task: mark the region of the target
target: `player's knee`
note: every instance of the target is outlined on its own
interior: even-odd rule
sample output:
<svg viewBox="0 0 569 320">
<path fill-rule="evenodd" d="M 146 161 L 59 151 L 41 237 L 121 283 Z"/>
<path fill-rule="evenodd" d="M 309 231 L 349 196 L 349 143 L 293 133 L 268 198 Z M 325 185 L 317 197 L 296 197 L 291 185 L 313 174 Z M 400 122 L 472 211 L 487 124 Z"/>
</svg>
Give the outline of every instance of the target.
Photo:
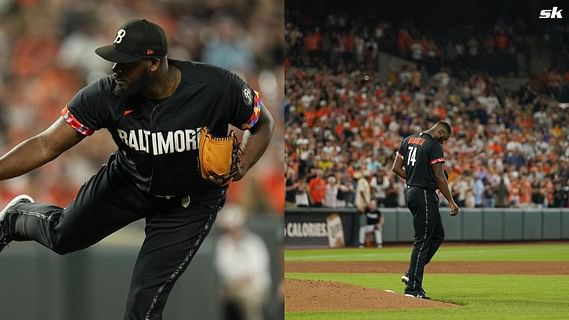
<svg viewBox="0 0 569 320">
<path fill-rule="evenodd" d="M 52 248 L 51 249 L 56 253 L 60 255 L 64 255 L 84 248 L 86 246 L 82 246 L 77 239 L 71 239 L 68 237 L 62 236 L 60 236 L 55 238 L 52 244 Z"/>
</svg>

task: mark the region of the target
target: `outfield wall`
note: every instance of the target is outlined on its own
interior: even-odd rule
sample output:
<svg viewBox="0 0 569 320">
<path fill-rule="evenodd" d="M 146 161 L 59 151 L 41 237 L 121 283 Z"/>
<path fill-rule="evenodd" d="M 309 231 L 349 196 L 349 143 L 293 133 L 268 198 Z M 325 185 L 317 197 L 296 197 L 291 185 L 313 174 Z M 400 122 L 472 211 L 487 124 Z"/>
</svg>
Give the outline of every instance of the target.
<svg viewBox="0 0 569 320">
<path fill-rule="evenodd" d="M 453 241 L 511 241 L 534 240 L 569 240 L 569 209 L 512 209 L 508 208 L 462 209 L 459 215 L 455 217 L 450 217 L 448 208 L 441 208 L 441 213 L 446 235 L 446 240 Z M 298 208 L 285 210 L 285 246 L 290 247 L 325 247 L 329 245 L 328 239 L 327 218 L 334 214 L 338 214 L 342 221 L 344 238 L 347 246 L 355 245 L 357 240 L 357 231 L 360 217 L 354 209 Z M 385 221 L 383 228 L 383 239 L 384 243 L 395 242 L 409 242 L 413 240 L 412 216 L 407 208 L 381 208 Z"/>
</svg>

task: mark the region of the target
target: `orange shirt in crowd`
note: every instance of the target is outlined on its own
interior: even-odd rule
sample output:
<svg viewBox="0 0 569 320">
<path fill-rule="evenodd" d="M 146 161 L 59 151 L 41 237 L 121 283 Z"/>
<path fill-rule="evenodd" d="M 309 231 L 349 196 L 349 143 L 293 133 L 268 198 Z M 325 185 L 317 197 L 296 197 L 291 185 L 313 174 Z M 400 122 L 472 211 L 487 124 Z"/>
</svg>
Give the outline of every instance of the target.
<svg viewBox="0 0 569 320">
<path fill-rule="evenodd" d="M 353 50 L 355 40 L 353 35 L 349 33 L 344 34 L 342 41 L 343 41 L 343 43 L 345 52 L 351 53 Z"/>
<path fill-rule="evenodd" d="M 519 197 L 520 195 L 520 203 L 524 204 L 528 204 L 531 203 L 531 189 L 532 191 L 531 185 L 528 179 L 524 178 L 521 182 L 520 192 Z"/>
<path fill-rule="evenodd" d="M 520 112 L 519 116 L 518 117 L 518 125 L 523 129 L 531 129 L 533 126 L 533 117 L 527 113 L 525 112 Z"/>
<path fill-rule="evenodd" d="M 442 106 L 438 106 L 435 111 L 435 115 L 439 118 L 437 119 L 443 120 L 447 118 L 447 108 L 446 108 Z"/>
<path fill-rule="evenodd" d="M 314 121 L 316 117 L 316 112 L 314 111 L 308 111 L 308 110 L 304 112 L 304 119 L 306 124 L 310 127 L 311 127 L 314 125 Z"/>
<path fill-rule="evenodd" d="M 504 148 L 502 144 L 494 142 L 491 142 L 488 146 L 488 150 L 492 151 L 495 154 L 503 154 L 504 150 Z"/>
<path fill-rule="evenodd" d="M 406 31 L 400 30 L 398 35 L 397 46 L 400 49 L 404 51 L 408 51 L 411 45 L 412 39 L 411 37 Z"/>
<path fill-rule="evenodd" d="M 309 186 L 309 193 L 313 203 L 317 204 L 321 204 L 323 201 L 325 195 L 326 185 L 326 180 L 320 177 L 315 177 L 309 181 L 308 188 Z"/>
<path fill-rule="evenodd" d="M 308 35 L 305 39 L 305 48 L 309 51 L 314 51 L 318 50 L 321 46 L 323 40 L 321 34 L 317 32 L 313 32 Z"/>
<path fill-rule="evenodd" d="M 324 116 L 327 116 L 332 113 L 332 109 L 330 107 L 326 106 L 327 107 L 320 108 L 320 109 L 316 111 L 315 116 L 318 118 L 320 118 Z"/>
<path fill-rule="evenodd" d="M 343 123 L 338 123 L 335 128 L 335 131 L 338 137 L 340 137 L 340 140 L 343 141 L 344 135 L 344 127 Z"/>
<path fill-rule="evenodd" d="M 508 41 L 508 37 L 503 33 L 500 33 L 496 38 L 496 46 L 500 49 L 504 50 L 507 49 L 509 40 Z"/>
</svg>

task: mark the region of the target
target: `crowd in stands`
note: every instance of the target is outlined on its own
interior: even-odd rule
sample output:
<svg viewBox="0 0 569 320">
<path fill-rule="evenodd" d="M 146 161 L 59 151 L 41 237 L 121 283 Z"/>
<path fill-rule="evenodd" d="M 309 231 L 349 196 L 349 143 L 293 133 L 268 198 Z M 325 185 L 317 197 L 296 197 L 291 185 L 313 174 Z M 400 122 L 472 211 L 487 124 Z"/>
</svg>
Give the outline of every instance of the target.
<svg viewBox="0 0 569 320">
<path fill-rule="evenodd" d="M 115 0 L 83 1 L 67 1 L 7 0 L 0 3 L 0 155 L 4 153 L 21 141 L 43 130 L 59 117 L 61 110 L 77 90 L 97 79 L 110 73 L 112 65 L 93 53 L 95 48 L 112 42 L 118 28 L 130 19 L 144 18 L 162 25 L 168 37 L 169 58 L 197 60 L 222 66 L 238 74 L 262 95 L 265 103 L 271 109 L 277 124 L 276 140 L 261 161 L 244 180 L 239 182 L 240 187 L 230 189 L 230 199 L 251 199 L 245 206 L 263 206 L 266 212 L 282 212 L 282 194 L 269 194 L 264 197 L 247 197 L 246 192 L 257 194 L 257 190 L 283 189 L 282 141 L 283 121 L 278 112 L 282 106 L 284 81 L 282 59 L 284 40 L 282 26 L 283 10 L 277 1 L 257 0 L 254 6 L 246 5 L 245 1 L 223 0 L 206 2 Z M 58 159 L 24 176 L 0 182 L 0 204 L 5 204 L 16 194 L 29 193 L 39 201 L 66 206 L 74 197 L 80 186 L 105 163 L 116 147 L 105 130 L 100 130 L 86 141 L 71 149 Z"/>
<path fill-rule="evenodd" d="M 418 59 L 411 57 L 408 64 L 390 72 L 386 79 L 382 79 L 373 60 L 374 50 L 380 50 L 381 38 L 393 32 L 380 22 L 375 28 L 357 31 L 357 25 L 329 17 L 325 25 L 319 25 L 307 32 L 290 21 L 286 26 L 287 57 L 285 127 L 286 155 L 286 200 L 288 206 L 335 207 L 354 207 L 356 176 L 362 176 L 369 181 L 373 196 L 382 207 L 405 207 L 404 182 L 390 171 L 395 153 L 403 138 L 413 133 L 428 129 L 438 120 L 449 120 L 453 128 L 453 136 L 444 146 L 446 160 L 445 165 L 454 198 L 461 207 L 508 207 L 517 208 L 540 207 L 569 207 L 569 113 L 559 101 L 559 93 L 569 82 L 569 73 L 564 74 L 552 68 L 541 74 L 527 78 L 527 83 L 516 89 L 507 89 L 489 72 L 472 72 L 466 77 L 454 73 L 454 69 L 444 65 L 430 72 L 416 63 Z M 503 28 L 493 35 L 495 46 L 504 46 L 508 52 L 516 42 L 508 28 Z M 499 35 L 509 37 L 505 44 L 497 45 Z M 491 70 L 495 66 L 480 60 L 486 70 Z M 486 45 L 481 41 L 479 49 L 481 56 Z M 333 32 L 336 23 L 345 26 Z M 422 39 L 429 40 L 430 35 L 421 35 Z M 467 42 L 471 38 L 463 37 L 461 41 Z M 372 47 L 371 52 L 360 49 Z M 463 54 L 470 54 L 466 48 Z"/>
<path fill-rule="evenodd" d="M 347 69 L 378 67 L 378 51 L 389 52 L 423 65 L 429 73 L 434 73 L 444 66 L 450 68 L 454 75 L 463 79 L 475 72 L 484 72 L 494 76 L 525 75 L 529 67 L 530 46 L 529 42 L 530 36 L 550 47 L 554 64 L 567 70 L 569 66 L 568 52 L 569 26 L 553 24 L 541 35 L 534 35 L 522 18 L 512 21 L 499 20 L 492 24 L 440 27 L 441 21 L 435 21 L 426 27 L 424 22 L 419 26 L 413 21 L 393 21 L 364 14 L 356 18 L 338 14 L 329 14 L 325 19 L 309 18 L 299 12 L 289 12 L 290 20 L 286 23 L 287 43 L 288 47 L 286 55 L 292 65 L 300 67 L 316 67 L 320 65 L 332 65 L 345 64 Z"/>
</svg>

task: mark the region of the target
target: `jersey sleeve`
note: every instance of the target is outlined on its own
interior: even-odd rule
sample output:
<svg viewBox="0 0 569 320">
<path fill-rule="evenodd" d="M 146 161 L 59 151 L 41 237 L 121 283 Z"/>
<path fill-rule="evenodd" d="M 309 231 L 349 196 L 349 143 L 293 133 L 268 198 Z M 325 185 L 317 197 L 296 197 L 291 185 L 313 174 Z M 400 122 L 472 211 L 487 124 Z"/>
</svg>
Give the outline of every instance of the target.
<svg viewBox="0 0 569 320">
<path fill-rule="evenodd" d="M 98 129 L 107 127 L 106 123 L 109 116 L 109 111 L 104 102 L 103 83 L 104 80 L 100 80 L 92 83 L 80 90 L 61 111 L 61 115 L 68 124 L 82 135 L 88 136 L 94 133 Z"/>
<path fill-rule="evenodd" d="M 254 90 L 236 75 L 230 73 L 230 82 L 227 97 L 229 99 L 230 113 L 229 123 L 238 128 L 245 130 L 253 128 L 259 120 L 261 113 L 265 107 L 258 92 Z"/>
<path fill-rule="evenodd" d="M 435 142 L 436 143 L 432 143 L 430 157 L 430 164 L 432 165 L 438 163 L 443 163 L 445 162 L 444 153 L 443 149 L 442 144 Z"/>
</svg>

